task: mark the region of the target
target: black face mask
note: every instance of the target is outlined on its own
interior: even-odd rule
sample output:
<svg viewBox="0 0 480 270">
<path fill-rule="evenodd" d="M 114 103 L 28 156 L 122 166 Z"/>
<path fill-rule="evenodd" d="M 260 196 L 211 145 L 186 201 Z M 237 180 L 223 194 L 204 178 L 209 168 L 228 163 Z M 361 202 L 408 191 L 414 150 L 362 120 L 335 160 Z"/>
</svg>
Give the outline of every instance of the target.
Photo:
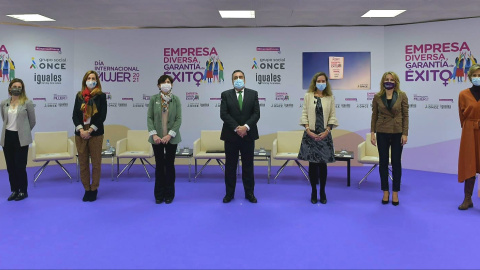
<svg viewBox="0 0 480 270">
<path fill-rule="evenodd" d="M 383 86 L 384 86 L 385 89 L 389 90 L 394 89 L 396 84 L 394 83 L 396 82 L 384 82 Z"/>
<path fill-rule="evenodd" d="M 20 96 L 22 91 L 22 89 L 14 88 L 13 87 L 10 91 L 10 94 L 13 96 Z"/>
</svg>

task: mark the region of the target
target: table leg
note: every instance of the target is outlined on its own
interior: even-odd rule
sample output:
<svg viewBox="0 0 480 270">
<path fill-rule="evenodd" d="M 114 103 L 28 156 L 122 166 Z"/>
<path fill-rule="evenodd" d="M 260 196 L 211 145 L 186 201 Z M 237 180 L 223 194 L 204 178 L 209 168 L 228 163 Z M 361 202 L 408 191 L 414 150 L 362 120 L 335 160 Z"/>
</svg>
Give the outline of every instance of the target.
<svg viewBox="0 0 480 270">
<path fill-rule="evenodd" d="M 111 161 L 111 178 L 113 182 L 114 180 L 114 157 L 112 154 Z"/>
<path fill-rule="evenodd" d="M 350 174 L 351 174 L 350 170 L 351 168 L 350 159 L 348 159 L 347 162 L 347 185 L 349 188 L 350 184 Z"/>
<path fill-rule="evenodd" d="M 192 157 L 189 157 L 189 183 L 191 180 L 191 165 L 192 161 L 191 163 Z"/>
<path fill-rule="evenodd" d="M 267 174 L 268 184 L 270 183 L 271 167 L 271 157 L 268 157 L 268 165 Z"/>
<path fill-rule="evenodd" d="M 77 177 L 77 181 L 78 183 L 80 178 L 79 173 L 80 175 L 79 170 L 79 165 L 78 156 L 77 154 L 76 161 L 76 167 Z"/>
</svg>

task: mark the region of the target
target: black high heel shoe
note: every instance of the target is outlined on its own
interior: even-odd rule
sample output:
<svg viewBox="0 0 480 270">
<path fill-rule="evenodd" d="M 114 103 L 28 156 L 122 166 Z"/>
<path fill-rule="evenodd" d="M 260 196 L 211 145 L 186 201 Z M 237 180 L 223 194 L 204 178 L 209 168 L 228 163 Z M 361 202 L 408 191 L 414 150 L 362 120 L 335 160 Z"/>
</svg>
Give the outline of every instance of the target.
<svg viewBox="0 0 480 270">
<path fill-rule="evenodd" d="M 393 202 L 393 195 L 392 198 L 392 205 L 397 206 L 399 205 L 399 201 L 395 202 L 394 200 Z M 398 198 L 398 193 L 397 195 L 397 200 Z"/>
<path fill-rule="evenodd" d="M 318 201 L 318 200 L 316 196 L 316 191 L 314 192 L 312 192 L 311 197 L 311 202 L 312 204 L 316 204 Z"/>
<path fill-rule="evenodd" d="M 384 205 L 389 203 L 390 192 L 388 192 L 388 198 L 385 202 L 385 199 L 384 201 L 382 197 L 382 204 L 384 204 Z M 392 203 L 393 205 L 393 200 Z"/>
</svg>

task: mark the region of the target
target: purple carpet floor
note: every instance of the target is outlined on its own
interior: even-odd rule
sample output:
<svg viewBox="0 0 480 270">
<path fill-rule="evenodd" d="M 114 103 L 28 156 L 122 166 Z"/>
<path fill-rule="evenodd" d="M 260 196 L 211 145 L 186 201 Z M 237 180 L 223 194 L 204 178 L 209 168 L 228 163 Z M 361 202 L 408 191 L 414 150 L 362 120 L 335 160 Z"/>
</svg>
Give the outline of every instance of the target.
<svg viewBox="0 0 480 270">
<path fill-rule="evenodd" d="M 310 186 L 297 167 L 287 167 L 275 183 L 267 184 L 266 167 L 255 167 L 256 182 L 255 193 L 259 204 L 252 204 L 244 199 L 243 186 L 239 176 L 235 198 L 230 204 L 221 203 L 224 193 L 223 173 L 218 166 L 209 166 L 195 183 L 188 181 L 188 166 L 177 166 L 176 197 L 172 204 L 155 204 L 153 194 L 154 180 L 149 181 L 141 165 L 135 165 L 128 174 L 124 173 L 117 182 L 110 179 L 110 166 L 104 164 L 97 202 L 82 202 L 83 188 L 75 179 L 72 184 L 58 166 L 49 166 L 34 187 L 32 174 L 39 168 L 29 168 L 29 199 L 17 202 L 6 202 L 10 193 L 7 171 L 0 171 L 0 268 L 5 269 L 193 269 L 426 269 L 456 269 L 479 268 L 478 249 L 480 242 L 480 199 L 474 196 L 475 208 L 465 211 L 456 210 L 463 198 L 463 185 L 457 183 L 455 175 L 404 170 L 399 206 L 381 204 L 382 193 L 377 169 L 358 190 L 357 184 L 369 167 L 352 167 L 352 187 L 346 187 L 346 167 L 329 167 L 327 190 L 328 203 L 312 205 L 310 201 Z M 66 167 L 75 175 L 75 166 L 71 164 Z"/>
</svg>

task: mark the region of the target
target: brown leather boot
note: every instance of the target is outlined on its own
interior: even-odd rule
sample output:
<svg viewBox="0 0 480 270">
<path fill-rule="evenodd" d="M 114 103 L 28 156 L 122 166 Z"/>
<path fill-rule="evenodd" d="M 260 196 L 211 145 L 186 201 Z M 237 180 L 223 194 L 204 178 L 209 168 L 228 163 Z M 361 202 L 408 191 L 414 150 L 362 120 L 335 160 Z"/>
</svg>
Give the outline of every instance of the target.
<svg viewBox="0 0 480 270">
<path fill-rule="evenodd" d="M 474 188 L 475 182 L 475 177 L 471 177 L 473 178 L 466 179 L 464 183 L 464 189 L 465 197 L 463 203 L 457 208 L 460 210 L 466 210 L 473 207 L 472 196 Z"/>
</svg>

